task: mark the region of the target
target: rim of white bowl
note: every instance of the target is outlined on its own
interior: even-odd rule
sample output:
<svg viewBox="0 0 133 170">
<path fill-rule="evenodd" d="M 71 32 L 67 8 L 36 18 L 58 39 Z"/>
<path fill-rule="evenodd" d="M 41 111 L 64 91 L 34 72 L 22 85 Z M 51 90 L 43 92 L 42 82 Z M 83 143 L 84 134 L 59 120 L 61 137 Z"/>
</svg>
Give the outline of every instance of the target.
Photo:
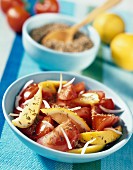
<svg viewBox="0 0 133 170">
<path fill-rule="evenodd" d="M 88 158 L 92 158 L 99 157 L 99 159 L 107 156 L 115 152 L 121 148 L 128 142 L 132 135 L 133 125 L 133 123 L 132 122 L 131 129 L 132 129 L 131 132 L 128 132 L 128 136 L 124 139 L 115 144 L 110 148 L 109 149 L 94 153 L 84 154 L 84 155 L 72 153 L 64 152 L 56 150 L 43 146 L 32 140 L 25 135 L 16 128 L 11 122 L 7 113 L 4 105 L 6 96 L 8 92 L 14 85 L 15 84 L 20 81 L 24 79 L 32 76 L 36 76 L 42 74 L 60 74 L 60 73 L 72 76 L 77 76 L 82 79 L 85 79 L 92 82 L 104 87 L 104 88 L 108 90 L 118 98 L 124 105 L 127 109 L 130 114 L 130 115 L 133 121 L 133 116 L 130 109 L 125 101 L 124 101 L 112 90 L 103 84 L 89 77 L 84 76 L 70 72 L 69 73 L 64 71 L 60 72 L 61 71 L 48 71 L 46 72 L 40 72 L 29 74 L 18 79 L 11 84 L 7 89 L 4 94 L 2 102 L 3 113 L 5 117 L 6 120 L 10 126 L 10 128 L 14 130 L 17 134 L 29 142 L 30 142 L 35 145 L 41 148 L 41 149 L 45 149 L 51 152 L 59 153 L 59 154 L 68 156 L 68 154 L 70 158 L 73 157 L 77 158 L 79 157 Z"/>
<path fill-rule="evenodd" d="M 76 23 L 79 21 L 75 18 L 70 16 L 68 16 L 61 14 L 45 13 L 47 14 L 38 14 L 27 19 L 24 24 L 22 30 L 22 34 L 25 34 L 26 38 L 34 45 L 42 50 L 45 50 L 51 52 L 51 53 L 62 54 L 70 56 L 74 56 L 78 57 L 78 56 L 80 57 L 83 53 L 83 57 L 86 54 L 92 53 L 93 52 L 94 54 L 94 51 L 97 52 L 100 46 L 100 37 L 98 33 L 94 27 L 90 25 L 86 26 L 87 29 L 90 33 L 90 31 L 94 33 L 96 37 L 96 40 L 95 41 L 91 39 L 94 44 L 95 45 L 91 48 L 82 52 L 64 52 L 53 50 L 44 46 L 37 42 L 30 36 L 28 31 L 27 28 L 30 23 L 33 22 L 34 19 L 38 18 L 42 18 L 48 16 L 52 17 L 53 16 L 58 17 L 63 19 L 63 18 L 70 21 L 71 22 Z M 46 23 L 42 24 L 45 25 L 45 24 Z"/>
</svg>

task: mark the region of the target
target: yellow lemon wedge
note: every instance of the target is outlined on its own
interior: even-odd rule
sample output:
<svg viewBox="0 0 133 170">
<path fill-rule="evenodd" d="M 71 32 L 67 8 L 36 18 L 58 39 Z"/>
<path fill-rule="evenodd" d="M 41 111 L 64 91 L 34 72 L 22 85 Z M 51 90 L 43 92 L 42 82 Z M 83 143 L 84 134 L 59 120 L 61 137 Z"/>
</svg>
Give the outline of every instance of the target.
<svg viewBox="0 0 133 170">
<path fill-rule="evenodd" d="M 129 71 L 133 71 L 133 34 L 126 33 L 122 33 L 118 35 L 111 41 L 111 50 L 112 58 L 115 64 L 116 64 L 120 67 L 124 69 Z"/>
<path fill-rule="evenodd" d="M 75 113 L 74 112 L 64 108 L 50 108 L 48 109 L 41 109 L 41 111 L 47 115 L 51 116 L 53 120 L 54 120 L 58 123 L 60 124 L 67 121 L 69 119 L 71 119 L 75 122 L 80 126 L 82 130 L 80 131 L 90 131 L 90 127 L 88 126 L 84 120 Z"/>
<path fill-rule="evenodd" d="M 59 87 L 60 83 L 60 81 L 52 80 L 48 80 L 45 82 L 52 83 L 57 89 Z M 62 85 L 66 84 L 68 82 L 66 81 L 62 81 Z"/>
<path fill-rule="evenodd" d="M 123 20 L 119 15 L 112 13 L 105 13 L 107 12 L 103 13 L 97 17 L 96 18 L 93 23 L 94 28 L 97 30 L 100 36 L 102 41 L 105 43 L 109 44 L 116 35 L 125 31 L 125 24 Z"/>
<path fill-rule="evenodd" d="M 88 92 L 90 93 L 85 93 L 81 95 L 81 96 L 77 98 L 72 100 L 73 103 L 76 103 L 80 105 L 93 105 L 99 103 L 100 100 L 98 94 L 94 93 L 92 93 Z"/>
<path fill-rule="evenodd" d="M 48 81 L 43 81 L 45 82 L 41 82 L 37 85 L 42 87 L 42 92 L 43 90 L 46 91 L 53 93 L 53 94 L 56 93 L 56 89 L 53 83 Z"/>
<path fill-rule="evenodd" d="M 34 122 L 34 121 L 40 110 L 41 105 L 42 101 L 42 89 L 40 85 L 38 92 L 37 90 L 37 92 L 34 96 L 34 97 L 30 99 L 30 100 L 24 108 L 20 114 L 18 118 L 12 120 L 13 125 L 18 127 L 21 128 L 27 128 L 31 126 Z"/>
<path fill-rule="evenodd" d="M 50 92 L 54 94 L 57 92 L 57 88 L 59 87 L 60 83 L 60 81 L 50 80 L 46 80 L 48 81 L 41 82 L 40 81 L 39 86 L 42 86 L 42 90 Z M 68 82 L 66 81 L 62 81 L 62 85 L 66 84 Z"/>
<path fill-rule="evenodd" d="M 118 139 L 121 135 L 121 133 L 117 133 L 118 130 L 118 132 L 122 132 L 122 127 L 120 126 L 116 127 L 115 130 L 117 130 L 116 132 L 112 130 L 107 129 L 109 130 L 99 131 L 89 132 L 81 133 L 79 139 L 80 137 L 80 141 L 84 143 L 86 143 L 86 142 L 95 138 L 95 139 L 91 144 L 99 145 L 103 145 L 114 141 Z"/>
<path fill-rule="evenodd" d="M 98 152 L 102 150 L 105 146 L 106 145 L 90 145 L 92 146 L 88 146 L 85 151 L 85 154 Z M 76 148 L 78 149 L 74 149 L 67 151 L 70 153 L 82 154 L 81 153 L 83 148 Z"/>
</svg>

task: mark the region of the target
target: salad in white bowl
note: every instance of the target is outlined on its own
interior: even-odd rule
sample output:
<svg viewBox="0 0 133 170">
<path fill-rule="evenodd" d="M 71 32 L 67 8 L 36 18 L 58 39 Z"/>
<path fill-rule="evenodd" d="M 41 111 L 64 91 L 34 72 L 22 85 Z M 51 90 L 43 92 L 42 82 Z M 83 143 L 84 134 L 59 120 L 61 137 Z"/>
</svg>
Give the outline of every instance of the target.
<svg viewBox="0 0 133 170">
<path fill-rule="evenodd" d="M 14 97 L 14 102 L 12 110 L 8 108 L 8 114 L 7 111 L 5 101 L 8 95 L 8 90 L 6 93 L 3 100 L 3 111 L 7 113 L 6 118 L 8 117 L 8 122 L 18 134 L 23 136 L 38 147 L 58 153 L 67 155 L 82 155 L 86 155 L 84 159 L 80 162 L 85 162 L 90 156 L 95 160 L 101 158 L 94 154 L 100 154 L 104 157 L 117 150 L 125 144 L 131 136 L 130 131 L 127 123 L 123 117 L 127 111 L 126 105 L 121 104 L 122 102 L 115 94 L 103 85 L 91 79 L 76 75 L 66 73 L 52 72 L 46 72 L 48 73 L 43 73 L 27 76 L 24 83 L 21 82 L 21 86 Z M 54 158 L 45 154 L 36 148 L 35 150 L 40 154 L 49 158 L 56 160 L 59 159 L 54 156 Z M 74 156 L 74 160 L 68 160 L 68 162 L 77 162 L 76 157 L 78 156 Z M 16 83 L 20 82 L 23 78 L 16 82 Z M 97 156 L 95 158 L 91 155 Z M 116 148 L 117 144 L 119 148 Z M 110 153 L 107 153 L 109 149 Z M 129 112 L 129 117 L 131 116 Z"/>
</svg>

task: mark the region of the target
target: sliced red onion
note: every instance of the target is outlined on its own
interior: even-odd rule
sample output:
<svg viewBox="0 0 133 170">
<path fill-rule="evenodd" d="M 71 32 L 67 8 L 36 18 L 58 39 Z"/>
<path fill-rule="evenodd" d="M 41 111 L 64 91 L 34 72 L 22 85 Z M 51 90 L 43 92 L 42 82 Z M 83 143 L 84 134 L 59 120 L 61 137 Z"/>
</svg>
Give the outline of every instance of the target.
<svg viewBox="0 0 133 170">
<path fill-rule="evenodd" d="M 15 103 L 15 107 L 16 109 L 19 105 L 19 102 L 22 97 L 19 95 L 17 96 L 16 97 Z"/>
<path fill-rule="evenodd" d="M 19 105 L 19 102 L 22 97 L 21 96 L 21 95 L 26 88 L 35 81 L 31 80 L 29 81 L 25 84 L 20 92 L 16 97 L 15 103 L 15 107 L 16 109 Z"/>
<path fill-rule="evenodd" d="M 68 82 L 67 83 L 63 85 L 63 87 L 67 87 L 68 86 L 74 82 L 75 78 L 74 78 Z"/>
<path fill-rule="evenodd" d="M 81 91 L 80 91 L 78 95 L 80 96 L 81 95 L 86 91 L 83 90 Z"/>
<path fill-rule="evenodd" d="M 97 139 L 95 137 L 94 139 L 87 141 L 82 149 L 81 154 L 81 155 L 85 154 L 85 152 L 89 144 L 90 144 Z"/>
<path fill-rule="evenodd" d="M 24 109 L 22 108 L 18 106 L 18 107 L 15 108 L 19 111 L 22 111 Z"/>
<path fill-rule="evenodd" d="M 51 123 L 50 123 L 47 121 L 43 120 L 42 123 L 43 123 L 43 127 L 42 125 L 40 130 L 41 132 L 44 131 L 45 128 L 48 127 L 52 129 L 53 131 L 54 127 Z"/>
<path fill-rule="evenodd" d="M 24 98 L 28 98 L 30 96 L 31 92 L 30 91 L 26 91 L 24 94 Z"/>
<path fill-rule="evenodd" d="M 26 100 L 23 104 L 24 105 L 28 104 L 29 103 L 31 99 Z"/>
<path fill-rule="evenodd" d="M 63 79 L 62 76 L 62 72 L 60 75 L 60 84 L 58 90 L 57 94 L 58 92 L 59 94 L 62 88 L 62 83 Z"/>
<path fill-rule="evenodd" d="M 31 80 L 27 82 L 22 89 L 19 94 L 20 96 L 26 88 L 34 82 L 35 81 Z"/>
<path fill-rule="evenodd" d="M 81 106 L 77 106 L 79 107 L 77 107 L 67 109 L 73 111 L 81 109 Z"/>
<path fill-rule="evenodd" d="M 67 135 L 62 127 L 60 127 L 61 130 L 65 138 L 69 149 L 72 149 L 72 146 L 69 139 Z"/>
<path fill-rule="evenodd" d="M 54 129 L 54 126 L 49 122 L 44 120 L 43 119 L 42 124 L 43 122 L 46 127 L 51 127 L 49 128 Z"/>
<path fill-rule="evenodd" d="M 43 100 L 43 102 L 45 106 L 45 108 L 50 108 L 50 107 L 49 103 L 45 100 Z"/>
<path fill-rule="evenodd" d="M 124 110 L 123 109 L 119 109 L 115 110 L 108 109 L 100 105 L 99 104 L 100 109 L 107 113 L 117 114 L 118 113 L 124 112 Z"/>
<path fill-rule="evenodd" d="M 9 116 L 18 117 L 19 115 L 20 114 L 10 113 Z"/>
</svg>

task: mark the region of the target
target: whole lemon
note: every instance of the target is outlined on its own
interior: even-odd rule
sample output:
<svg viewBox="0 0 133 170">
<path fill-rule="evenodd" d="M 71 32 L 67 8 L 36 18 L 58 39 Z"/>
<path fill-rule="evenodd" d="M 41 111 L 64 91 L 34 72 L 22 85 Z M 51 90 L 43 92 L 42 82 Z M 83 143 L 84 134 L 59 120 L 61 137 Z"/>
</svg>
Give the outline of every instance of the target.
<svg viewBox="0 0 133 170">
<path fill-rule="evenodd" d="M 110 45 L 111 49 L 112 58 L 117 65 L 124 69 L 129 71 L 133 71 L 133 34 L 126 33 L 122 33 L 118 35 L 112 40 L 112 41 Z"/>
<path fill-rule="evenodd" d="M 97 30 L 100 36 L 102 41 L 105 43 L 109 44 L 111 41 L 116 35 L 125 31 L 125 24 L 122 18 L 116 14 L 110 13 L 103 13 L 97 17 L 94 21 L 93 23 L 93 27 Z"/>
</svg>

